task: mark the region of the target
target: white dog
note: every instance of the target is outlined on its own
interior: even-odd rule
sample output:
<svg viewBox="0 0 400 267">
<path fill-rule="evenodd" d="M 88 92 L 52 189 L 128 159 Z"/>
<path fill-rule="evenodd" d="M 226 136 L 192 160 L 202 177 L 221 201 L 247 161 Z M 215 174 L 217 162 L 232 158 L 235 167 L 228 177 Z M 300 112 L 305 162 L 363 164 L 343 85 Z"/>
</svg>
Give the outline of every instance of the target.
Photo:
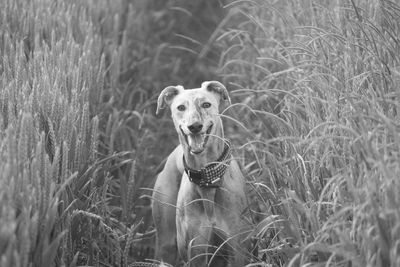
<svg viewBox="0 0 400 267">
<path fill-rule="evenodd" d="M 180 144 L 169 156 L 162 172 L 158 175 L 153 194 L 153 216 L 157 232 L 156 241 L 156 257 L 171 264 L 176 264 L 176 247 L 181 257 L 191 266 L 244 266 L 249 241 L 243 241 L 243 232 L 247 226 L 246 222 L 241 216 L 247 205 L 244 188 L 244 179 L 241 171 L 236 161 L 232 158 L 230 143 L 224 137 L 223 125 L 218 112 L 231 103 L 227 90 L 219 81 L 202 82 L 201 88 L 187 90 L 180 86 L 171 86 L 164 89 L 158 99 L 157 112 L 166 106 L 170 106 L 174 124 L 179 137 Z"/>
</svg>

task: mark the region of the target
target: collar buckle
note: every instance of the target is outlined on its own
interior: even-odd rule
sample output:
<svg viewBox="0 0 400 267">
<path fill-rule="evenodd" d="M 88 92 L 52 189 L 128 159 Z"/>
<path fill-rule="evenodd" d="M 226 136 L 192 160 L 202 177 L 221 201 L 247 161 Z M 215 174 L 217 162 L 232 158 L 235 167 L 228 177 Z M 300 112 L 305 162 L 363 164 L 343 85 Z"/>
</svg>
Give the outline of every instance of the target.
<svg viewBox="0 0 400 267">
<path fill-rule="evenodd" d="M 202 180 L 204 176 L 202 171 L 201 170 L 199 171 L 186 168 L 185 169 L 185 170 L 188 176 L 190 181 L 197 184 Z"/>
</svg>

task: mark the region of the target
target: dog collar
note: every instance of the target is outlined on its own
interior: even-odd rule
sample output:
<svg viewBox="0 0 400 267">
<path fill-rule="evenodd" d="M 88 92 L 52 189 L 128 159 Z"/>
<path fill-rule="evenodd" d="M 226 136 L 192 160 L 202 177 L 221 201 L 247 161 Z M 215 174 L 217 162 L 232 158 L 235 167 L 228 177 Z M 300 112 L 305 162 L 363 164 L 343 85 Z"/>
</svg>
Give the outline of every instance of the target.
<svg viewBox="0 0 400 267">
<path fill-rule="evenodd" d="M 215 162 L 208 164 L 204 167 L 199 170 L 195 170 L 188 167 L 184 156 L 183 161 L 185 171 L 188 176 L 190 181 L 198 185 L 203 188 L 211 188 L 220 187 L 222 183 L 222 178 L 230 162 L 228 160 L 231 155 L 230 142 L 226 139 L 224 150 L 221 155 L 219 159 Z"/>
</svg>

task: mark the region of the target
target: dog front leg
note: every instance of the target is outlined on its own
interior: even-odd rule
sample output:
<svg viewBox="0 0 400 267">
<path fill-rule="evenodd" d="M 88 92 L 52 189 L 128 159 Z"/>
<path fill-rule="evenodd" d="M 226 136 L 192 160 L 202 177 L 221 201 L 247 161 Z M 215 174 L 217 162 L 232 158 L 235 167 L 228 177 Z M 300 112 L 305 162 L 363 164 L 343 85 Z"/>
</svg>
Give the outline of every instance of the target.
<svg viewBox="0 0 400 267">
<path fill-rule="evenodd" d="M 153 205 L 152 210 L 154 223 L 156 228 L 156 235 L 155 258 L 158 260 L 166 262 L 170 264 L 175 265 L 177 261 L 176 227 L 175 217 L 176 209 L 177 196 L 179 188 L 178 186 L 170 186 L 174 184 L 170 181 L 180 180 L 180 178 L 171 176 L 171 172 L 165 172 L 165 170 L 160 173 L 155 184 L 153 194 Z M 179 177 L 182 174 L 176 173 Z"/>
</svg>

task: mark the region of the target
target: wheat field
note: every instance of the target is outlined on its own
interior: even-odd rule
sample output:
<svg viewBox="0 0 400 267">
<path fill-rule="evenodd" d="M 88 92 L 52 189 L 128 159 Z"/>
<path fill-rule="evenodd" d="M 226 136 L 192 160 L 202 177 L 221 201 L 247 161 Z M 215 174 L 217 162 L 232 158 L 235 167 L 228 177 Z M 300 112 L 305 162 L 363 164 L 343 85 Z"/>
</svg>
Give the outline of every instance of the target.
<svg viewBox="0 0 400 267">
<path fill-rule="evenodd" d="M 151 0 L 1 0 L 0 7 L 0 267 L 85 266 L 159 266 L 154 257 L 154 228 L 151 217 L 150 194 L 156 175 L 162 168 L 166 157 L 179 142 L 168 113 L 155 117 L 156 97 L 165 86 L 181 84 L 188 88 L 197 87 L 205 80 L 219 80 L 227 86 L 233 103 L 222 115 L 227 136 L 232 142 L 246 178 L 252 229 L 248 236 L 257 248 L 257 254 L 248 257 L 252 266 L 400 266 L 400 118 L 396 110 L 400 105 L 400 5 L 396 0 L 221 0 L 217 1 Z"/>
</svg>

